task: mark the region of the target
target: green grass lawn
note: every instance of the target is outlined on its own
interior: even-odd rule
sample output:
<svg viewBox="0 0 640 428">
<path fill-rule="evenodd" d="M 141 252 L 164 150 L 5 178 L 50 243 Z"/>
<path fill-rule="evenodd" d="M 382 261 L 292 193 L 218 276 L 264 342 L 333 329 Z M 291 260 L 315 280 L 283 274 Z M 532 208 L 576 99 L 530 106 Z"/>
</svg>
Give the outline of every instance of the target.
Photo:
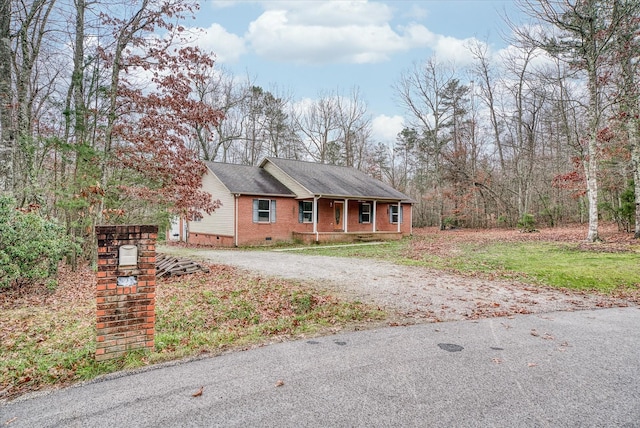
<svg viewBox="0 0 640 428">
<path fill-rule="evenodd" d="M 497 272 L 523 275 L 524 279 L 532 279 L 541 284 L 557 287 L 610 292 L 618 288 L 640 287 L 640 254 L 633 252 L 612 253 L 580 250 L 571 245 L 550 243 L 510 243 L 508 244 L 494 244 L 480 248 L 472 246 L 466 249 L 463 260 L 466 269 L 487 272 Z"/>
<path fill-rule="evenodd" d="M 514 278 L 549 286 L 606 292 L 610 292 L 618 288 L 640 288 L 640 252 L 632 250 L 623 252 L 608 252 L 593 250 L 580 250 L 577 245 L 553 242 L 495 242 L 486 244 L 451 244 L 445 254 L 439 251 L 422 250 L 421 241 L 428 238 L 416 237 L 416 238 L 370 246 L 349 246 L 329 248 L 317 247 L 313 250 L 315 254 L 334 256 L 378 258 L 401 264 L 421 266 L 466 274 L 489 274 L 493 276 Z"/>
</svg>

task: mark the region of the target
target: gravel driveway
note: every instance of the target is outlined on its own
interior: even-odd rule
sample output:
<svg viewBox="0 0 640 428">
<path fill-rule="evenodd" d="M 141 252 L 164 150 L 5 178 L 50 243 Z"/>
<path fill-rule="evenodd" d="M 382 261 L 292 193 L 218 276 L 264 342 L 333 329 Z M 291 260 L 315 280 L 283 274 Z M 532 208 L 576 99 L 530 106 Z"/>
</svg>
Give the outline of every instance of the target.
<svg viewBox="0 0 640 428">
<path fill-rule="evenodd" d="M 347 258 L 313 255 L 310 250 L 305 254 L 273 250 L 257 251 L 219 250 L 168 247 L 159 250 L 177 255 L 203 259 L 216 264 L 232 265 L 258 274 L 307 281 L 320 288 L 330 290 L 343 296 L 378 305 L 396 314 L 397 322 L 445 321 L 557 311 L 569 311 L 601 307 L 629 306 L 634 304 L 625 300 L 611 297 L 523 284 L 515 281 L 495 280 L 448 274 L 428 268 L 404 266 L 373 259 Z"/>
</svg>

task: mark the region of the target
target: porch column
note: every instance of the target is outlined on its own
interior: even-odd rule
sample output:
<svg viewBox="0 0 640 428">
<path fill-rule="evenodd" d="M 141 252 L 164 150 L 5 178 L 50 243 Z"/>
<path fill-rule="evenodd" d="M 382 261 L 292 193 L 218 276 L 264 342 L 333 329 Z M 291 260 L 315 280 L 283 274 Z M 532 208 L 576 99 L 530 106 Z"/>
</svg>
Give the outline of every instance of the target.
<svg viewBox="0 0 640 428">
<path fill-rule="evenodd" d="M 344 228 L 344 232 L 347 233 L 348 231 L 348 199 L 344 199 L 343 222 Z"/>
<path fill-rule="evenodd" d="M 400 234 L 401 230 L 401 202 L 398 202 L 398 206 L 397 210 L 398 216 L 397 226 L 397 230 Z"/>
<path fill-rule="evenodd" d="M 372 212 L 373 210 L 372 216 L 373 232 L 376 232 L 376 221 L 377 215 L 376 217 L 377 209 L 377 202 L 375 199 L 373 202 L 373 207 Z"/>
</svg>

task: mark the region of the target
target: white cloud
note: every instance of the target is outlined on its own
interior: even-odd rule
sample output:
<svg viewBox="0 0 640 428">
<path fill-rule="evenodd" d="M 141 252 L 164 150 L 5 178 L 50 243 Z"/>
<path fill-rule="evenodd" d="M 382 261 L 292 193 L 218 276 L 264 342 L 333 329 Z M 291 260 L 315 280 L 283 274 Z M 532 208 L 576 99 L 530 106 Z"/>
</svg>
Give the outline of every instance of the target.
<svg viewBox="0 0 640 428">
<path fill-rule="evenodd" d="M 258 55 L 271 60 L 309 64 L 332 63 L 377 63 L 390 60 L 394 54 L 417 48 L 432 48 L 439 58 L 464 65 L 471 61 L 471 56 L 465 46 L 471 39 L 461 39 L 435 34 L 423 25 L 412 23 L 394 28 L 389 24 L 393 17 L 391 8 L 384 4 L 364 1 L 316 1 L 312 2 L 286 1 L 262 2 L 265 8 L 264 12 L 250 24 L 245 37 L 246 42 Z"/>
<path fill-rule="evenodd" d="M 439 60 L 452 62 L 459 66 L 470 65 L 474 59 L 472 54 L 467 47 L 471 43 L 475 43 L 479 42 L 476 38 L 460 39 L 447 36 L 438 36 L 435 42 L 430 46 L 434 51 L 436 56 Z"/>
<path fill-rule="evenodd" d="M 235 63 L 246 51 L 246 47 L 244 41 L 240 36 L 227 32 L 225 28 L 215 22 L 207 28 L 193 28 L 187 29 L 193 33 L 193 44 L 208 52 L 213 52 L 216 56 L 216 61 L 220 63 Z"/>
<path fill-rule="evenodd" d="M 309 2 L 295 1 L 275 1 L 269 0 L 262 3 L 267 11 L 287 11 L 288 21 L 293 25 L 335 27 L 339 27 L 347 25 L 385 25 L 392 17 L 392 11 L 387 5 L 378 2 L 372 3 L 365 0 L 317 1 Z"/>
<path fill-rule="evenodd" d="M 424 26 L 415 22 L 395 27 L 391 25 L 395 12 L 405 17 L 411 11 L 411 21 L 424 17 L 428 11 L 414 4 L 411 9 L 395 8 L 381 2 L 370 2 L 366 0 L 325 0 L 307 1 L 283 0 L 255 1 L 263 8 L 262 13 L 250 23 L 243 37 L 227 32 L 221 25 L 213 24 L 204 30 L 198 41 L 198 45 L 214 52 L 221 63 L 233 63 L 249 49 L 262 58 L 274 61 L 308 64 L 342 63 L 353 64 L 370 64 L 388 61 L 396 54 L 419 48 L 432 49 L 440 59 L 463 65 L 470 63 L 472 57 L 465 46 L 471 39 L 459 39 L 434 33 Z M 216 7 L 227 7 L 238 4 L 238 1 L 213 1 Z"/>
<path fill-rule="evenodd" d="M 392 53 L 407 49 L 407 41 L 391 29 L 388 24 L 377 22 L 376 17 L 371 18 L 372 23 L 364 23 L 362 17 L 352 20 L 353 22 L 339 25 L 335 22 L 325 25 L 319 23 L 309 24 L 292 18 L 291 14 L 285 10 L 270 10 L 265 12 L 257 19 L 250 24 L 246 37 L 247 41 L 257 54 L 269 59 L 302 63 L 374 63 L 388 60 Z"/>
<path fill-rule="evenodd" d="M 292 106 L 292 109 L 295 114 L 300 115 L 304 114 L 311 109 L 315 102 L 313 99 L 306 97 L 294 102 Z"/>
<path fill-rule="evenodd" d="M 404 127 L 404 118 L 398 115 L 392 116 L 383 115 L 376 116 L 372 121 L 372 135 L 375 142 L 391 143 L 395 142 L 397 135 L 401 132 Z"/>
<path fill-rule="evenodd" d="M 406 10 L 404 14 L 405 17 L 408 18 L 415 20 L 422 20 L 427 18 L 430 14 L 428 10 L 427 9 L 417 5 L 412 5 L 410 9 Z"/>
</svg>

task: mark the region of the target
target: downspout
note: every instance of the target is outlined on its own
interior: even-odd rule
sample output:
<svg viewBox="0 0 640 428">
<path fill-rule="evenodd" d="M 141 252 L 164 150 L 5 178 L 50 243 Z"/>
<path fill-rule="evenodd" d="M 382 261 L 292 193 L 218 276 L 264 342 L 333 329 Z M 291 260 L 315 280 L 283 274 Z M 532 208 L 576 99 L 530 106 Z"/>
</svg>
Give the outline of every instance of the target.
<svg viewBox="0 0 640 428">
<path fill-rule="evenodd" d="M 411 203 L 409 204 L 410 210 L 410 235 L 414 234 L 413 233 L 412 227 L 413 223 L 413 203 Z"/>
<path fill-rule="evenodd" d="M 238 213 L 239 199 L 240 195 L 239 194 L 235 194 L 234 219 L 234 244 L 237 248 L 238 246 Z"/>
<path fill-rule="evenodd" d="M 182 228 L 182 232 L 184 236 L 184 242 L 189 243 L 189 222 L 186 217 L 185 217 L 182 224 L 181 223 Z"/>
<path fill-rule="evenodd" d="M 319 243 L 319 234 L 317 224 L 318 212 L 318 208 L 317 204 L 318 200 L 321 196 L 321 195 L 317 196 L 314 196 L 313 213 L 313 232 L 316 236 L 315 240 L 317 244 L 318 241 Z"/>
<path fill-rule="evenodd" d="M 377 211 L 377 202 L 375 199 L 373 202 L 373 222 L 372 220 L 373 226 L 373 233 L 377 232 L 376 231 Z"/>
</svg>

